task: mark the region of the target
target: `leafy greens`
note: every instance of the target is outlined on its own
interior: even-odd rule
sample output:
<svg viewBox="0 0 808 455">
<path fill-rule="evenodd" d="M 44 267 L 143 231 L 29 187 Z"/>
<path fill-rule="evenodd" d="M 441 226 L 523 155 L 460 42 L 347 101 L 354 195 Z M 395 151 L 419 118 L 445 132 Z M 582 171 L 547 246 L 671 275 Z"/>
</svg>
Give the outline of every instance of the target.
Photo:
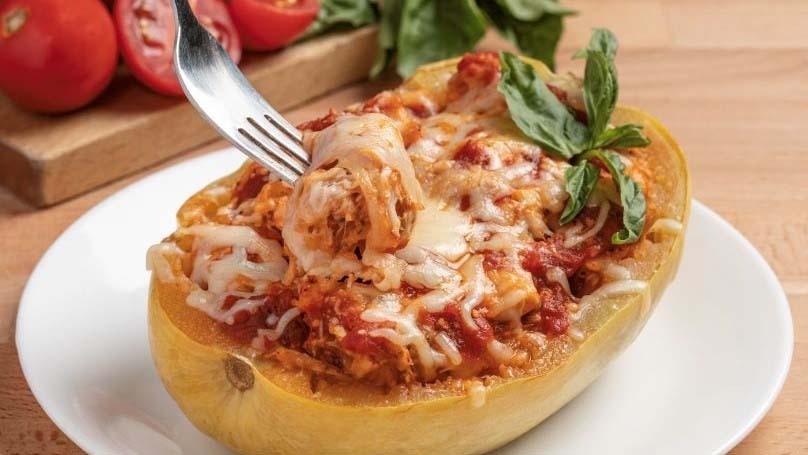
<svg viewBox="0 0 808 455">
<path fill-rule="evenodd" d="M 533 66 L 506 51 L 499 54 L 503 73 L 497 89 L 504 95 L 512 119 L 524 134 L 549 152 L 571 162 L 572 166 L 565 173 L 565 189 L 570 197 L 559 221 L 563 224 L 573 221 L 585 206 L 599 179 L 600 170 L 592 161 L 598 161 L 609 173 L 619 194 L 623 213 L 623 229 L 612 236 L 612 244 L 636 243 L 645 227 L 647 204 L 641 188 L 626 172 L 625 165 L 619 155 L 607 149 L 616 149 L 647 146 L 650 142 L 642 133 L 641 126 L 629 124 L 611 127 L 609 121 L 616 106 L 618 91 L 617 73 L 614 61 L 618 47 L 614 33 L 605 29 L 595 29 L 586 49 L 579 51 L 575 56 L 586 58 L 583 90 L 588 124 L 580 123 L 569 109 L 559 101 L 542 80 Z M 509 3 L 521 5 L 528 0 L 500 0 L 502 4 Z"/>
</svg>

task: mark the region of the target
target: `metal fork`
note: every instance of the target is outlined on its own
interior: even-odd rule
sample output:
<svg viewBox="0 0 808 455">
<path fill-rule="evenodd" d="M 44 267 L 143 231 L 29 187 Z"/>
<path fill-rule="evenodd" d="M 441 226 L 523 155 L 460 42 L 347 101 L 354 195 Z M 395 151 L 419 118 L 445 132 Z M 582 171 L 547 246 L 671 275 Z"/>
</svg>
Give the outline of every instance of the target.
<svg viewBox="0 0 808 455">
<path fill-rule="evenodd" d="M 274 173 L 283 180 L 291 184 L 303 173 L 310 163 L 308 155 L 302 147 L 300 132 L 265 101 L 243 75 L 219 43 L 197 20 L 187 0 L 171 0 L 177 32 L 174 47 L 174 65 L 180 83 L 188 99 L 200 114 L 225 138 L 238 149 Z"/>
</svg>

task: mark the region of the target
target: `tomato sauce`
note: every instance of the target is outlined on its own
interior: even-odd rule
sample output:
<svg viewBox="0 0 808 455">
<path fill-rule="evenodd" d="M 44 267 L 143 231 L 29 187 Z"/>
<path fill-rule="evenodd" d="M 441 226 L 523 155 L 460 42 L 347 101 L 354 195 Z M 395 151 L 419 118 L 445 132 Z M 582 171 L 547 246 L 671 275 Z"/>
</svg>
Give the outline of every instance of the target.
<svg viewBox="0 0 808 455">
<path fill-rule="evenodd" d="M 252 313 L 244 309 L 234 314 L 234 324 L 218 323 L 219 329 L 229 336 L 233 340 L 243 344 L 249 344 L 258 334 L 258 330 L 269 328 L 266 322 L 268 315 L 273 314 L 279 317 L 292 307 L 296 298 L 296 293 L 291 289 L 277 284 L 270 287 L 266 294 L 258 295 L 250 297 L 251 300 L 263 300 L 263 304 Z M 282 336 L 276 341 L 266 339 L 266 343 L 277 343 L 285 347 L 294 348 L 299 348 L 308 336 L 308 327 L 297 317 L 288 324 Z M 220 308 L 225 311 L 231 309 L 241 297 L 228 294 Z"/>
<path fill-rule="evenodd" d="M 452 303 L 447 305 L 442 311 L 436 312 L 421 311 L 419 315 L 419 325 L 431 330 L 444 332 L 453 340 L 464 359 L 477 360 L 487 358 L 487 345 L 494 337 L 493 330 L 487 319 L 481 316 L 473 319 L 479 329 L 468 327 L 463 321 L 459 304 Z"/>
<path fill-rule="evenodd" d="M 302 123 L 298 125 L 298 129 L 302 131 L 309 131 L 316 132 L 321 131 L 335 123 L 339 114 L 336 110 L 330 109 L 328 114 L 322 117 L 309 121 Z"/>
<path fill-rule="evenodd" d="M 479 52 L 475 53 L 468 53 L 463 56 L 457 66 L 457 72 L 451 78 L 448 83 L 447 101 L 451 102 L 460 98 L 469 91 L 487 86 L 495 82 L 500 76 L 500 69 L 499 55 L 494 52 Z"/>
<path fill-rule="evenodd" d="M 269 175 L 268 170 L 256 163 L 250 163 L 249 168 L 241 177 L 232 190 L 233 197 L 237 204 L 249 199 L 255 198 L 260 192 L 263 187 L 268 181 Z"/>
<path fill-rule="evenodd" d="M 453 159 L 462 163 L 475 165 L 479 165 L 486 168 L 490 163 L 490 158 L 483 142 L 473 138 L 467 139 L 455 154 L 454 153 Z"/>
</svg>

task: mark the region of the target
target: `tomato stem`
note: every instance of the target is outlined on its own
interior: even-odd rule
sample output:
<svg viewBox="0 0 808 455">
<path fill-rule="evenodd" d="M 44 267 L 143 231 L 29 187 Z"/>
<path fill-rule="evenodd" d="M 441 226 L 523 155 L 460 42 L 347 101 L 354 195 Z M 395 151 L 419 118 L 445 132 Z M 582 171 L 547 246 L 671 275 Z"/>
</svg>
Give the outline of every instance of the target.
<svg viewBox="0 0 808 455">
<path fill-rule="evenodd" d="M 10 11 L 3 17 L 2 24 L 2 36 L 6 38 L 11 36 L 18 32 L 27 22 L 29 11 L 23 7 L 19 7 Z"/>
</svg>

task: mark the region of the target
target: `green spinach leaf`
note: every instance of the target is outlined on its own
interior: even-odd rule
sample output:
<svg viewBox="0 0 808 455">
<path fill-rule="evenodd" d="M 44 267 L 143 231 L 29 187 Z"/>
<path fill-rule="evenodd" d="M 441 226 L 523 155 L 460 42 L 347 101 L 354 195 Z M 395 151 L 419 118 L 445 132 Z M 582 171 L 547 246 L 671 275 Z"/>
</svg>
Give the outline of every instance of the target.
<svg viewBox="0 0 808 455">
<path fill-rule="evenodd" d="M 378 49 L 376 58 L 370 74 L 371 77 L 377 77 L 387 66 L 395 54 L 398 36 L 402 18 L 402 9 L 405 0 L 385 0 L 380 7 L 380 19 L 378 37 Z"/>
<path fill-rule="evenodd" d="M 575 11 L 560 4 L 554 0 L 496 0 L 497 4 L 513 18 L 522 21 L 535 21 L 545 14 L 562 16 L 576 13 Z"/>
<path fill-rule="evenodd" d="M 398 57 L 397 68 L 400 75 L 407 76 L 420 66 L 427 63 L 456 56 L 474 48 L 476 44 L 484 35 L 487 25 L 486 18 L 473 0 L 404 0 L 397 43 L 398 49 Z"/>
<path fill-rule="evenodd" d="M 563 32 L 563 17 L 575 12 L 554 2 L 546 0 L 538 3 L 531 8 L 526 6 L 522 10 L 519 4 L 530 5 L 532 0 L 509 0 L 514 4 L 509 7 L 504 6 L 498 0 L 478 0 L 479 5 L 503 37 L 516 44 L 522 53 L 530 57 L 539 59 L 551 69 L 555 69 L 555 55 L 558 43 Z M 540 3 L 555 4 L 555 8 L 542 8 Z M 524 20 L 519 18 L 536 17 L 530 20 Z M 536 13 L 541 10 L 541 14 Z M 513 11 L 517 11 L 514 15 Z"/>
<path fill-rule="evenodd" d="M 585 160 L 569 168 L 565 172 L 565 189 L 569 196 L 568 200 L 560 219 L 560 223 L 563 225 L 573 220 L 585 206 L 595 187 L 598 180 L 600 171 L 598 167 Z"/>
<path fill-rule="evenodd" d="M 369 0 L 319 0 L 320 5 L 320 9 L 315 20 L 306 32 L 305 37 L 307 38 L 341 28 L 357 28 L 375 21 L 376 15 L 373 6 Z"/>
<path fill-rule="evenodd" d="M 570 158 L 582 152 L 590 139 L 586 126 L 578 122 L 570 112 L 547 87 L 534 68 L 511 53 L 503 52 L 499 55 L 502 71 L 498 89 L 505 97 L 512 119 L 524 134 L 539 144 L 546 150 L 566 159 Z"/>
</svg>

